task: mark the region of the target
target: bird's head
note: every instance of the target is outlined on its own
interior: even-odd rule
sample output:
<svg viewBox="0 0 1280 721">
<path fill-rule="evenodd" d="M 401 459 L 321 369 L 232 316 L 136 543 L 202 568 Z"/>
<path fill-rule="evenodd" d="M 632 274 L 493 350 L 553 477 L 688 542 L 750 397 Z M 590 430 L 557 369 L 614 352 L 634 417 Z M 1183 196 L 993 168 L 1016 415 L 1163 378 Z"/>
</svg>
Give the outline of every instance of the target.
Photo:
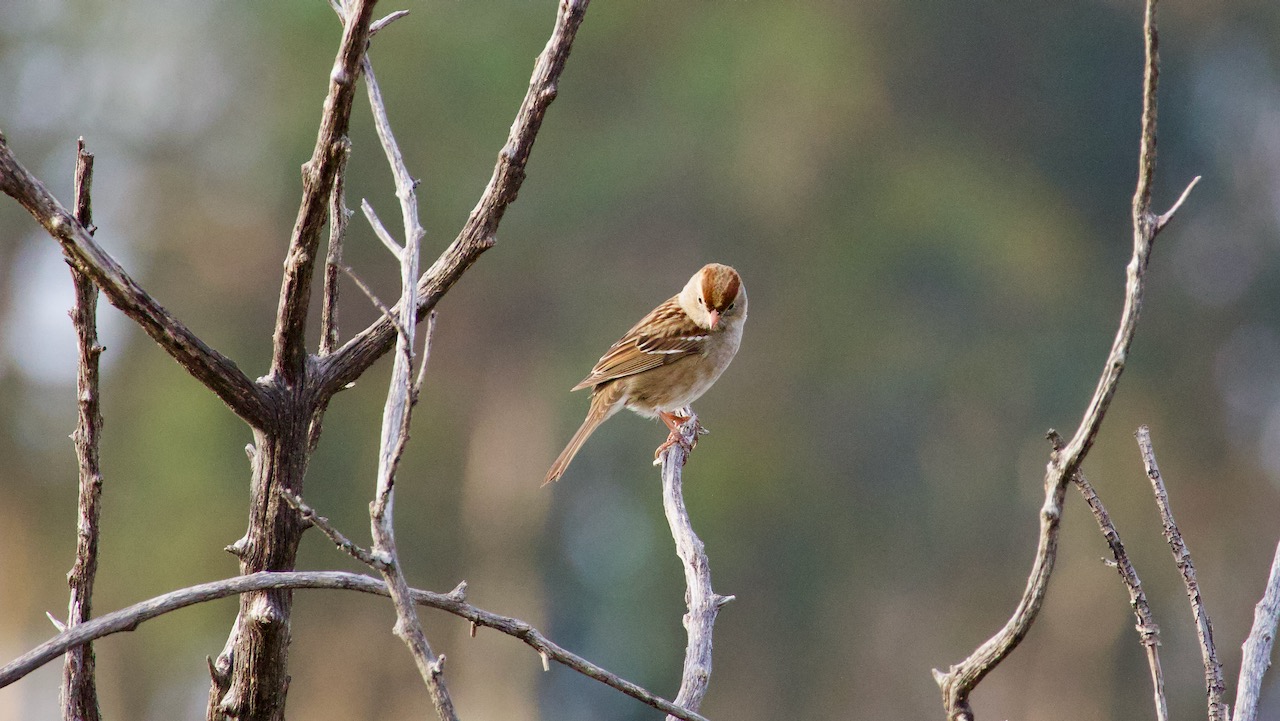
<svg viewBox="0 0 1280 721">
<path fill-rule="evenodd" d="M 680 304 L 698 325 L 716 331 L 736 326 L 746 319 L 747 311 L 747 298 L 745 287 L 738 272 L 727 265 L 712 263 L 706 265 L 693 275 L 680 294 Z"/>
</svg>

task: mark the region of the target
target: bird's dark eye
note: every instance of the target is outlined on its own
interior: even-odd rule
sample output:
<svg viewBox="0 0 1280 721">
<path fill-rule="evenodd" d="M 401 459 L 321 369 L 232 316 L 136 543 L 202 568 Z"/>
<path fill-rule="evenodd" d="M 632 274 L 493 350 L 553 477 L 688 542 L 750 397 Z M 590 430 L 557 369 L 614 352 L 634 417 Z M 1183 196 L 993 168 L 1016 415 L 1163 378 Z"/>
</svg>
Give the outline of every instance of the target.
<svg viewBox="0 0 1280 721">
<path fill-rule="evenodd" d="M 728 310 L 733 310 L 736 304 L 737 303 L 730 303 L 727 309 Z"/>
</svg>

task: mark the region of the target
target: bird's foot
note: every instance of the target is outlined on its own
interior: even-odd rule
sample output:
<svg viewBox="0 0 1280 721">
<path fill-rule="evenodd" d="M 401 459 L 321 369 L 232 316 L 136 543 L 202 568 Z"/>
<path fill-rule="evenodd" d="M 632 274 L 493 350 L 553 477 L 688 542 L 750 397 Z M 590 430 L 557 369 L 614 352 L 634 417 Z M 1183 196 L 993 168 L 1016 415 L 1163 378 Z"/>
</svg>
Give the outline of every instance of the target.
<svg viewBox="0 0 1280 721">
<path fill-rule="evenodd" d="M 686 449 L 686 453 L 690 452 L 696 447 L 699 436 L 710 433 L 697 419 L 691 408 L 685 407 L 676 412 L 659 412 L 659 416 L 670 431 L 667 440 L 656 449 L 654 465 L 659 465 L 662 454 L 672 446 L 679 445 Z M 687 442 L 679 428 L 691 419 L 695 422 L 695 432 L 691 441 Z"/>
</svg>

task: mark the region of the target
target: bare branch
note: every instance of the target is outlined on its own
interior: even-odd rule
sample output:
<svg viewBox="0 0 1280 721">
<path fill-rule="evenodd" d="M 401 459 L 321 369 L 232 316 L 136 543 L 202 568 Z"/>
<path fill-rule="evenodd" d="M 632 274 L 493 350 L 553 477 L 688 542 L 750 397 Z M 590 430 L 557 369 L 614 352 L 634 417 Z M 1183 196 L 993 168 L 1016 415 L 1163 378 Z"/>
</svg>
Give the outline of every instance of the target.
<svg viewBox="0 0 1280 721">
<path fill-rule="evenodd" d="M 99 461 L 99 441 L 102 425 L 99 391 L 99 358 L 104 348 L 98 344 L 96 321 L 98 290 L 92 279 L 72 266 L 71 273 L 75 290 L 75 302 L 70 314 L 77 334 L 78 358 L 77 390 L 78 406 L 78 422 L 73 435 L 79 467 L 79 485 L 76 558 L 68 577 L 70 592 L 67 627 L 87 622 L 91 616 L 92 594 L 97 570 L 102 478 Z M 97 721 L 100 717 L 96 687 L 94 651 L 90 643 L 68 650 L 64 663 L 61 696 L 62 715 L 65 721 Z M 91 234 L 93 230 L 90 192 L 94 156 L 86 151 L 82 137 L 77 144 L 77 159 L 74 187 L 76 221 Z"/>
<path fill-rule="evenodd" d="M 398 259 L 404 250 L 393 238 L 372 207 L 365 198 L 361 200 L 361 209 L 378 238 L 389 251 Z"/>
<path fill-rule="evenodd" d="M 298 495 L 291 492 L 286 489 L 280 489 L 279 493 L 286 502 L 300 513 L 305 521 L 317 528 L 334 543 L 336 547 L 358 561 L 380 571 L 383 564 L 379 561 L 368 551 L 352 541 L 333 526 L 326 517 L 320 515 Z"/>
<path fill-rule="evenodd" d="M 413 389 L 411 402 L 415 406 L 420 399 L 421 393 L 429 363 L 431 349 L 436 328 L 437 318 L 437 312 L 433 309 L 427 316 L 423 347 L 419 363 L 419 368 Z"/>
<path fill-rule="evenodd" d="M 703 543 L 694 532 L 684 501 L 682 487 L 682 469 L 699 434 L 702 430 L 695 415 L 688 409 L 687 420 L 660 451 L 663 487 L 663 506 L 676 546 L 677 553 L 683 564 L 687 589 L 686 598 L 688 611 L 683 619 L 688 638 L 679 693 L 676 698 L 676 704 L 697 712 L 706 693 L 712 671 L 712 636 L 714 623 L 719 609 L 735 597 L 717 595 L 712 588 L 709 566 Z"/>
<path fill-rule="evenodd" d="M 1108 512 L 1092 486 L 1081 472 L 1077 471 L 1073 479 L 1091 510 L 1113 554 L 1114 564 L 1130 597 L 1130 604 L 1137 620 L 1136 629 L 1147 656 L 1153 687 L 1153 698 L 1157 721 L 1168 721 L 1169 717 L 1159 653 L 1159 627 L 1155 622 L 1140 581 Z"/>
<path fill-rule="evenodd" d="M 287 255 L 274 333 L 271 375 L 288 386 L 296 386 L 305 370 L 305 332 L 312 277 L 320 236 L 328 215 L 326 204 L 330 196 L 336 175 L 343 165 L 349 146 L 346 136 L 362 58 L 366 49 L 375 0 L 352 0 L 345 16 L 343 35 L 331 74 L 316 144 L 311 158 L 302 168 L 303 196 L 293 230 Z"/>
<path fill-rule="evenodd" d="M 1280 615 L 1280 544 L 1278 544 L 1263 597 L 1255 607 L 1254 623 L 1244 644 L 1233 721 L 1255 721 L 1263 677 L 1271 662 L 1272 645 Z"/>
<path fill-rule="evenodd" d="M 423 318 L 485 250 L 494 245 L 498 227 L 507 208 L 515 199 L 525 176 L 527 162 L 545 113 L 557 92 L 557 84 L 570 52 L 577 31 L 585 15 L 589 0 L 561 0 L 553 32 L 536 63 L 527 92 L 514 121 L 506 144 L 501 150 L 489 183 L 458 236 L 418 281 L 417 319 Z M 375 361 L 391 349 L 396 339 L 396 324 L 384 318 L 369 326 L 322 363 L 320 369 L 324 393 L 335 393 L 357 378 Z"/>
<path fill-rule="evenodd" d="M 93 619 L 86 623 L 70 628 L 0 668 L 0 688 L 6 687 L 60 656 L 69 649 L 112 634 L 134 630 L 142 623 L 170 612 L 196 604 L 243 593 L 289 589 L 329 589 L 350 590 L 384 596 L 389 596 L 385 583 L 378 579 L 357 573 L 328 571 L 324 572 L 261 572 L 198 585 L 174 591 Z M 704 717 L 674 704 L 566 650 L 548 639 L 534 627 L 521 620 L 492 613 L 468 604 L 457 590 L 445 595 L 412 588 L 412 597 L 416 604 L 448 612 L 475 625 L 493 629 L 520 640 L 537 652 L 588 677 L 601 682 L 652 707 L 687 721 L 707 721 Z"/>
<path fill-rule="evenodd" d="M 1069 441 L 1051 455 L 1044 478 L 1045 500 L 1040 513 L 1040 534 L 1037 551 L 1024 593 L 1010 619 L 1000 631 L 981 645 L 967 658 L 944 673 L 934 670 L 934 676 L 941 689 L 948 718 L 953 721 L 972 720 L 974 716 L 968 698 L 973 688 L 1021 642 L 1038 615 L 1056 559 L 1057 538 L 1065 486 L 1075 474 L 1092 446 L 1123 372 L 1140 313 L 1147 267 L 1155 238 L 1161 226 L 1150 210 L 1150 192 L 1155 167 L 1158 77 L 1159 73 L 1158 36 L 1155 20 L 1155 0 L 1147 0 L 1144 27 L 1145 65 L 1138 179 L 1132 203 L 1133 249 L 1127 272 L 1124 304 L 1117 333 L 1097 385 L 1079 426 Z"/>
<path fill-rule="evenodd" d="M 267 428 L 272 419 L 269 402 L 262 389 L 247 377 L 230 359 L 208 346 L 135 282 L 121 266 L 95 242 L 90 234 L 48 191 L 45 186 L 19 163 L 0 134 L 0 190 L 17 200 L 60 244 L 68 260 L 76 270 L 92 279 L 111 303 L 140 325 L 144 331 L 192 375 L 216 394 L 239 416 L 255 428 Z"/>
<path fill-rule="evenodd" d="M 416 318 L 400 324 L 391 378 L 383 415 L 376 491 L 370 510 L 374 557 L 382 564 L 378 567 L 387 583 L 397 614 L 394 632 L 408 647 L 427 687 L 441 721 L 457 721 L 457 715 L 443 677 L 444 656 L 434 653 L 425 635 L 398 557 L 394 534 L 393 507 L 395 477 L 408 437 L 415 392 L 412 371 Z M 371 61 L 366 56 L 362 63 L 377 132 L 395 179 L 396 194 L 400 202 L 405 235 L 404 247 L 400 248 L 383 228 L 384 244 L 396 249 L 401 271 L 401 307 L 416 307 L 420 244 L 425 232 L 420 225 L 414 181 L 410 176 L 391 128 Z M 362 207 L 377 231 L 381 225 L 366 201 Z"/>
<path fill-rule="evenodd" d="M 1175 203 L 1171 206 L 1169 210 L 1157 218 L 1156 227 L 1157 232 L 1163 229 L 1172 219 L 1174 215 L 1181 207 L 1193 189 L 1201 179 L 1201 176 L 1196 176 L 1186 187 Z"/>
<path fill-rule="evenodd" d="M 1160 514 L 1165 538 L 1173 553 L 1176 564 L 1183 578 L 1196 626 L 1197 636 L 1200 643 L 1204 668 L 1209 720 L 1214 721 L 1227 721 L 1230 712 L 1223 700 L 1225 689 L 1221 666 L 1217 658 L 1213 638 L 1212 625 L 1202 601 L 1190 552 L 1182 538 L 1172 514 L 1168 498 L 1152 447 L 1149 428 L 1145 425 L 1140 427 L 1135 434 Z"/>
</svg>

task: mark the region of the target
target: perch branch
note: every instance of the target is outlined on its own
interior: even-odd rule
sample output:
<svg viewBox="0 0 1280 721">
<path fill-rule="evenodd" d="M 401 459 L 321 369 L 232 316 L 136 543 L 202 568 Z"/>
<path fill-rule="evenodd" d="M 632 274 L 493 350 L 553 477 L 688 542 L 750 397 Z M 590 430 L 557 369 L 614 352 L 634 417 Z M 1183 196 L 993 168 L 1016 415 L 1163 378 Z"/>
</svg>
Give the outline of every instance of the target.
<svg viewBox="0 0 1280 721">
<path fill-rule="evenodd" d="M 1081 471 L 1077 471 L 1073 479 L 1093 514 L 1098 525 L 1112 552 L 1115 566 L 1129 595 L 1131 605 L 1137 622 L 1136 627 L 1140 641 L 1146 653 L 1153 686 L 1153 697 L 1157 721 L 1168 721 L 1169 717 L 1159 653 L 1159 627 L 1155 622 L 1139 578 L 1128 556 L 1121 539 L 1105 507 L 1092 486 Z"/>
<path fill-rule="evenodd" d="M 1190 552 L 1183 539 L 1173 517 L 1167 493 L 1156 461 L 1148 427 L 1144 425 L 1137 430 L 1136 436 L 1148 478 L 1151 483 L 1163 526 L 1163 532 L 1184 582 L 1196 625 L 1197 636 L 1201 647 L 1204 670 L 1209 720 L 1214 721 L 1227 721 L 1229 716 L 1228 708 L 1223 700 L 1225 689 L 1221 666 L 1216 655 L 1211 621 L 1205 609 L 1200 593 Z"/>
<path fill-rule="evenodd" d="M 99 392 L 99 358 L 104 348 L 98 344 L 96 317 L 98 290 L 91 278 L 72 266 L 71 272 L 75 293 L 74 305 L 70 313 L 77 336 L 78 356 L 77 390 L 78 420 L 73 436 L 79 467 L 79 484 L 76 559 L 68 575 L 70 593 L 67 627 L 87 622 L 91 616 L 92 596 L 97 567 L 102 478 L 99 460 L 99 441 L 102 425 Z M 64 663 L 61 693 L 62 714 L 65 721 L 97 721 L 100 717 L 96 687 L 94 651 L 90 643 L 68 650 Z M 82 137 L 77 143 L 77 160 L 74 181 L 75 220 L 89 233 L 93 233 L 90 191 L 94 156 L 87 151 Z"/>
<path fill-rule="evenodd" d="M 444 656 L 434 653 L 425 635 L 399 560 L 394 533 L 393 511 L 395 476 L 408 439 L 414 397 L 413 364 L 416 319 L 399 325 L 392 372 L 383 416 L 375 497 L 370 507 L 371 531 L 373 542 L 372 556 L 381 564 L 377 567 L 387 583 L 397 616 L 394 632 L 409 648 L 441 721 L 457 721 L 457 715 L 443 677 Z M 373 112 L 376 130 L 395 179 L 396 195 L 400 202 L 405 237 L 403 246 L 399 246 L 383 228 L 380 235 L 399 260 L 401 273 L 401 307 L 415 307 L 420 246 L 424 231 L 420 224 L 414 181 L 409 173 L 391 128 L 371 61 L 366 55 L 363 62 L 369 101 Z M 382 227 L 366 201 L 362 207 L 377 231 Z"/>
<path fill-rule="evenodd" d="M 1263 676 L 1270 665 L 1273 642 L 1280 614 L 1280 544 L 1278 544 L 1263 597 L 1255 607 L 1254 623 L 1244 644 L 1233 721 L 1256 721 Z"/>
<path fill-rule="evenodd" d="M 328 589 L 351 590 L 385 597 L 389 595 L 385 583 L 375 578 L 356 573 L 329 571 L 325 572 L 261 572 L 198 585 L 171 592 L 95 618 L 84 624 L 69 628 L 0 668 L 0 688 L 6 687 L 53 660 L 69 649 L 112 634 L 134 630 L 142 623 L 167 613 L 196 604 L 243 593 L 290 589 Z M 414 603 L 450 613 L 476 626 L 491 628 L 520 640 L 540 654 L 659 710 L 687 721 L 707 721 L 704 717 L 670 702 L 557 645 L 528 623 L 521 620 L 492 613 L 468 604 L 459 590 L 444 594 L 412 589 Z"/>
<path fill-rule="evenodd" d="M 694 531 L 684 502 L 682 486 L 682 469 L 701 430 L 697 418 L 689 411 L 689 418 L 678 430 L 678 442 L 670 443 L 660 454 L 664 510 L 675 542 L 677 553 L 683 564 L 687 589 L 686 598 L 688 610 L 683 620 L 688 638 L 679 693 L 675 700 L 677 705 L 697 711 L 706 693 L 712 671 L 713 627 L 719 609 L 735 597 L 717 595 L 712 588 L 709 565 L 703 543 Z"/>
<path fill-rule="evenodd" d="M 351 212 L 346 206 L 345 195 L 345 172 L 351 146 L 347 141 L 338 159 L 330 194 L 329 221 L 329 232 L 324 275 L 320 356 L 331 354 L 338 345 L 339 326 L 338 311 L 340 269 L 342 265 L 342 246 Z"/>
<path fill-rule="evenodd" d="M 1128 265 L 1124 304 L 1117 333 L 1097 385 L 1079 426 L 1065 446 L 1055 448 L 1047 465 L 1044 481 L 1045 501 L 1040 512 L 1040 531 L 1037 551 L 1025 590 L 1014 612 L 1002 629 L 976 649 L 970 656 L 944 673 L 935 669 L 934 676 L 942 691 L 945 710 L 950 721 L 972 720 L 974 715 L 968 699 L 974 687 L 1018 645 L 1028 632 L 1041 608 L 1056 558 L 1058 533 L 1065 487 L 1080 466 L 1092 445 L 1116 390 L 1134 335 L 1141 307 L 1146 270 L 1156 234 L 1162 226 L 1150 209 L 1150 190 L 1155 167 L 1158 73 L 1158 37 L 1155 19 L 1156 0 L 1147 0 L 1144 25 L 1145 62 L 1138 179 L 1132 203 L 1133 251 Z"/>
<path fill-rule="evenodd" d="M 251 380 L 228 358 L 207 345 L 135 282 L 119 264 L 97 244 L 91 235 L 14 156 L 4 137 L 0 134 L 0 190 L 20 203 L 60 244 L 70 264 L 79 272 L 91 278 L 111 303 L 140 325 L 145 332 L 194 377 L 209 388 L 239 416 L 255 428 L 264 428 L 271 424 L 273 414 L 264 391 Z"/>
<path fill-rule="evenodd" d="M 546 111 L 556 96 L 558 83 L 571 49 L 577 31 L 585 15 L 589 0 L 561 0 L 552 34 L 536 62 L 527 92 L 516 115 L 506 143 L 499 153 L 491 179 L 458 236 L 418 281 L 416 318 L 422 319 L 461 277 L 483 252 L 494 245 L 497 231 L 506 209 L 515 199 L 525 177 L 525 168 Z M 396 323 L 386 318 L 380 318 L 321 362 L 320 371 L 324 394 L 335 393 L 355 380 L 375 361 L 391 349 L 397 336 Z M 397 308 L 397 317 L 403 317 L 403 309 Z"/>
<path fill-rule="evenodd" d="M 356 560 L 378 570 L 383 566 L 370 552 L 352 541 L 329 522 L 328 518 L 320 515 L 298 495 L 291 492 L 286 489 L 280 489 L 279 494 L 290 506 L 297 510 L 305 521 L 318 529 L 334 543 L 336 547 Z"/>
</svg>

